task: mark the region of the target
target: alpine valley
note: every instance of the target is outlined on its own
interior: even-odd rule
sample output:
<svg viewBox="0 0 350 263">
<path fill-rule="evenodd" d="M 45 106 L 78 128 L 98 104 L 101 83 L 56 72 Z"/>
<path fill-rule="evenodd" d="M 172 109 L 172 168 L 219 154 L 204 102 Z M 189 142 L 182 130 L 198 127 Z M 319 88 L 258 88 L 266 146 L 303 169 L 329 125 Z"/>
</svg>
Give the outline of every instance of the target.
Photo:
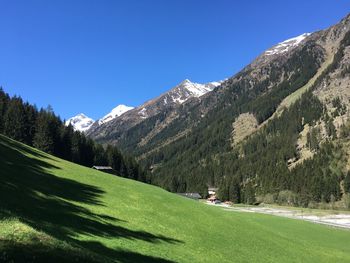
<svg viewBox="0 0 350 263">
<path fill-rule="evenodd" d="M 223 81 L 201 84 L 193 83 L 187 79 L 169 91 L 135 108 L 124 106 L 122 111 L 89 124 L 88 128 L 84 125 L 74 128 L 82 130 L 90 137 L 103 144 L 116 144 L 122 151 L 134 154 L 142 165 L 149 171 L 149 181 L 174 192 L 199 192 L 204 194 L 208 186 L 216 186 L 220 188 L 220 197 L 225 200 L 250 203 L 263 200 L 273 202 L 286 198 L 288 202 L 303 206 L 321 202 L 341 201 L 344 193 L 349 191 L 349 149 L 350 73 L 350 17 L 348 16 L 337 24 L 327 29 L 312 33 L 305 33 L 278 44 L 267 50 L 235 75 Z M 85 123 L 85 116 L 81 115 L 81 121 Z"/>
<path fill-rule="evenodd" d="M 324 30 L 309 32 L 344 15 L 345 4 L 330 1 L 314 4 L 295 1 L 281 5 L 255 1 L 254 8 L 243 1 L 157 1 L 96 1 L 92 4 L 79 1 L 34 1 L 7 1 L 1 17 L 3 37 L 0 44 L 3 55 L 1 80 L 8 92 L 0 85 L 0 262 L 28 263 L 59 262 L 163 263 L 302 262 L 309 263 L 350 262 L 350 14 L 334 25 Z M 267 49 L 247 65 L 228 78 L 223 72 L 242 63 L 237 52 L 241 46 L 251 52 L 264 43 L 249 42 L 239 32 L 257 39 L 274 37 L 267 32 L 285 36 L 286 32 L 300 32 Z M 163 87 L 164 93 L 139 105 L 117 104 L 122 91 L 138 100 L 149 94 L 148 83 L 159 89 L 158 83 L 182 76 L 172 87 Z M 90 110 L 99 111 L 112 101 L 116 107 L 96 118 Z M 57 105 L 62 116 L 83 112 L 64 121 L 47 103 Z M 196 84 L 184 76 L 191 75 L 197 82 L 197 76 L 216 76 Z M 297 13 L 298 24 L 290 23 L 294 31 L 286 27 L 286 22 L 294 21 Z M 114 89 L 116 82 L 129 89 Z M 325 18 L 324 21 L 311 21 L 311 17 Z M 23 100 L 21 96 L 36 102 L 39 106 Z M 277 24 L 276 17 L 283 17 L 284 23 Z"/>
</svg>

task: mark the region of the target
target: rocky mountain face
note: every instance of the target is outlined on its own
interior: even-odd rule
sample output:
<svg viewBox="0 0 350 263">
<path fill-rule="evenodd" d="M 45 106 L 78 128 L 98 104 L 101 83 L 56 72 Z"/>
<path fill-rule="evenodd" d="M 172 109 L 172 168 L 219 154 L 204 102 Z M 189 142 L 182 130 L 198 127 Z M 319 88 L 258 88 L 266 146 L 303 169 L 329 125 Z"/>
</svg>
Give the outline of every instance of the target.
<svg viewBox="0 0 350 263">
<path fill-rule="evenodd" d="M 115 143 L 125 151 L 133 152 L 143 164 L 150 169 L 152 183 L 160 185 L 171 191 L 201 191 L 209 185 L 220 186 L 221 198 L 251 203 L 258 198 L 268 200 L 279 198 L 287 198 L 300 205 L 309 205 L 314 202 L 342 201 L 347 192 L 347 173 L 350 168 L 349 158 L 343 159 L 339 156 L 350 156 L 348 148 L 350 132 L 349 117 L 350 94 L 349 90 L 350 76 L 350 17 L 348 16 L 337 24 L 327 29 L 312 33 L 306 33 L 278 44 L 264 52 L 236 75 L 220 83 L 209 87 L 210 93 L 203 87 L 203 92 L 187 97 L 195 86 L 185 81 L 167 93 L 136 108 L 102 126 L 89 128 L 88 134 L 101 142 Z"/>
<path fill-rule="evenodd" d="M 148 101 L 138 107 L 129 110 L 125 113 L 114 117 L 109 122 L 101 121 L 94 123 L 87 132 L 87 134 L 99 141 L 106 142 L 111 142 L 115 143 L 119 141 L 120 137 L 125 135 L 131 129 L 142 122 L 149 119 L 156 118 L 155 116 L 169 113 L 190 99 L 197 99 L 219 86 L 221 82 L 212 82 L 204 84 L 194 83 L 187 79 L 186 79 L 172 89 L 156 98 Z M 158 122 L 162 122 L 160 118 Z"/>
</svg>

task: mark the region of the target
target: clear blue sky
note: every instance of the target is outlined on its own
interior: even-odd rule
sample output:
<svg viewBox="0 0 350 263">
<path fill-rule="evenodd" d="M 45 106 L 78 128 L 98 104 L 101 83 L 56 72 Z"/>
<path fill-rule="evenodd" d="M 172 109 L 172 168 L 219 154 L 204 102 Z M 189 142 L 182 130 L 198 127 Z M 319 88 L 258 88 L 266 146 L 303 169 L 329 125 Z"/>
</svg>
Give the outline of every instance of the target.
<svg viewBox="0 0 350 263">
<path fill-rule="evenodd" d="M 342 0 L 239 1 L 227 0 L 208 1 L 202 0 L 138 0 L 112 1 L 94 0 L 52 0 L 32 1 L 0 0 L 0 85 L 12 95 L 17 94 L 40 107 L 50 104 L 62 118 L 67 118 L 82 112 L 95 119 L 103 116 L 118 104 L 136 106 L 164 92 L 186 78 L 201 83 L 229 78 L 263 51 L 276 43 L 305 32 L 311 32 L 325 28 L 337 22 L 350 11 L 350 1 Z"/>
</svg>

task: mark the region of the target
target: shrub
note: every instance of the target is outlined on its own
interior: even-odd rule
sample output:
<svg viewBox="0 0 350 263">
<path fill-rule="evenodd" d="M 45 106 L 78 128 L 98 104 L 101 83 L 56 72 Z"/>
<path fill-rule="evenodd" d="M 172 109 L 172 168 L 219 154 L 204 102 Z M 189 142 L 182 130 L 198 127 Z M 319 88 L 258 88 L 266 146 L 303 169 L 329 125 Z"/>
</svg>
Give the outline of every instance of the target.
<svg viewBox="0 0 350 263">
<path fill-rule="evenodd" d="M 277 202 L 280 204 L 292 205 L 296 205 L 298 203 L 297 194 L 289 190 L 283 190 L 278 193 Z"/>
</svg>

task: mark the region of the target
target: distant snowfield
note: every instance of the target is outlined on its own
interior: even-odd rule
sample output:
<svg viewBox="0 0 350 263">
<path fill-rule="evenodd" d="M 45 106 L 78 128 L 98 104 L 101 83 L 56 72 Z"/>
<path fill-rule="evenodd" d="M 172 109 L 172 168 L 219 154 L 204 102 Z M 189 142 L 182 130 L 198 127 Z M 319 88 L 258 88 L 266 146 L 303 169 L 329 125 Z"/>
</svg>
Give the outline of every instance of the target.
<svg viewBox="0 0 350 263">
<path fill-rule="evenodd" d="M 343 213 L 339 213 L 336 211 L 327 210 L 323 211 L 327 214 L 318 215 L 316 213 L 304 211 L 301 209 L 296 208 L 290 209 L 285 209 L 270 207 L 235 207 L 229 206 L 225 204 L 217 204 L 216 206 L 222 207 L 223 209 L 227 211 L 246 212 L 267 214 L 285 217 L 301 220 L 303 220 L 315 223 L 321 224 L 348 229 L 350 229 L 350 214 Z"/>
<path fill-rule="evenodd" d="M 99 125 L 106 123 L 122 115 L 128 111 L 129 111 L 135 108 L 133 107 L 132 107 L 121 104 L 122 105 L 119 105 L 113 109 L 112 110 L 111 112 L 106 115 L 101 119 L 98 121 Z"/>
<path fill-rule="evenodd" d="M 311 34 L 312 33 L 305 33 L 303 34 L 293 38 L 288 39 L 280 43 L 279 43 L 270 49 L 266 51 L 265 52 L 266 55 L 272 55 L 284 53 L 288 51 L 289 49 L 299 45 L 305 38 Z"/>
</svg>

